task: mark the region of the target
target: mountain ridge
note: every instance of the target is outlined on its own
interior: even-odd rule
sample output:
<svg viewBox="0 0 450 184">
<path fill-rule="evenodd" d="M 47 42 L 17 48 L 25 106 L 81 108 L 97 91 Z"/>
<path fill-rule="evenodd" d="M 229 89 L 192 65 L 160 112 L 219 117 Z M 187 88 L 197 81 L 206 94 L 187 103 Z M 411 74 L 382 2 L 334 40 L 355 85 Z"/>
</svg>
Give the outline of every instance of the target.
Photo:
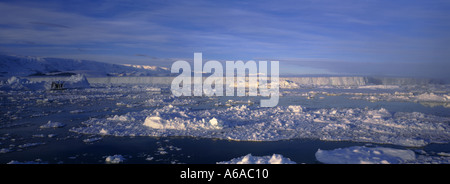
<svg viewBox="0 0 450 184">
<path fill-rule="evenodd" d="M 0 77 L 23 76 L 69 76 L 78 74 L 82 74 L 90 77 L 113 76 L 166 76 L 170 75 L 170 71 L 165 68 L 156 66 L 152 67 L 141 68 L 130 66 L 120 65 L 88 60 L 69 59 L 46 57 L 21 56 L 5 55 L 0 55 Z"/>
</svg>

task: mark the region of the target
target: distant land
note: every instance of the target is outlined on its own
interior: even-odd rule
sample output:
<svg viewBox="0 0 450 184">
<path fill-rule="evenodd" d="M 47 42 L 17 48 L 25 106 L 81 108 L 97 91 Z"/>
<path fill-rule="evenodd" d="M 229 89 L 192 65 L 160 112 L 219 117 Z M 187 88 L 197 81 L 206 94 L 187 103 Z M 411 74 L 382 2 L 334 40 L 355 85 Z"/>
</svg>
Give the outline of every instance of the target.
<svg viewBox="0 0 450 184">
<path fill-rule="evenodd" d="M 23 56 L 18 56 L 0 55 L 0 77 L 23 76 L 69 76 L 77 74 L 82 74 L 88 77 L 122 76 L 166 76 L 170 75 L 170 71 L 166 68 L 156 66 L 126 65 L 120 65 L 94 61 L 69 59 L 54 58 Z"/>
</svg>

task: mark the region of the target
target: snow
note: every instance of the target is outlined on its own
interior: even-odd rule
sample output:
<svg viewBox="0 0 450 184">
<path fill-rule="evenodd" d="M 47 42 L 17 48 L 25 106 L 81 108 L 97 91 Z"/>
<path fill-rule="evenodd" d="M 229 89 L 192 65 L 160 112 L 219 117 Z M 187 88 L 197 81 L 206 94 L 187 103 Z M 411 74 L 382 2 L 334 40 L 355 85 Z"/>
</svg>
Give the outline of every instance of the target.
<svg viewBox="0 0 450 184">
<path fill-rule="evenodd" d="M 416 157 L 414 152 L 410 150 L 398 149 L 383 147 L 373 147 L 357 146 L 353 146 L 355 147 L 341 148 L 330 150 L 323 150 L 319 149 L 315 155 L 317 160 L 323 163 L 330 164 L 400 164 L 409 162 L 414 161 Z"/>
<path fill-rule="evenodd" d="M 231 159 L 233 160 L 227 161 L 217 162 L 217 164 L 297 164 L 288 158 L 286 158 L 279 154 L 274 154 L 271 156 L 252 156 L 251 154 L 247 154 L 247 155 L 241 157 L 235 158 Z"/>
<path fill-rule="evenodd" d="M 105 163 L 110 164 L 118 164 L 123 163 L 126 159 L 121 155 L 114 155 L 112 156 L 107 156 L 105 160 Z"/>
<path fill-rule="evenodd" d="M 48 123 L 40 126 L 41 129 L 52 128 L 61 128 L 65 126 L 65 124 L 58 122 L 56 122 L 48 121 Z"/>
</svg>

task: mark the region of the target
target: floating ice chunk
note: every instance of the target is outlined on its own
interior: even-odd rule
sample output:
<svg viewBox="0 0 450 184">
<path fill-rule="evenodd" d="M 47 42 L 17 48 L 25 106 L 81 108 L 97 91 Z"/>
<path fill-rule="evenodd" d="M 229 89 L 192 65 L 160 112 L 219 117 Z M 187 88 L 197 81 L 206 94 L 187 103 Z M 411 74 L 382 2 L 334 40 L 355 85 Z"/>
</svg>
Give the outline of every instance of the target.
<svg viewBox="0 0 450 184">
<path fill-rule="evenodd" d="M 54 122 L 48 121 L 48 123 L 40 126 L 41 129 L 50 128 L 61 128 L 65 126 L 65 124 L 58 122 Z"/>
<path fill-rule="evenodd" d="M 122 102 L 117 102 L 116 105 L 119 106 L 126 106 L 126 104 Z"/>
<path fill-rule="evenodd" d="M 82 110 L 74 110 L 69 112 L 72 114 L 76 114 L 85 112 Z"/>
<path fill-rule="evenodd" d="M 415 160 L 416 158 L 414 151 L 408 150 L 398 149 L 382 147 L 376 147 L 372 148 L 361 146 L 353 146 L 355 147 L 344 148 L 340 148 L 333 150 L 318 150 L 315 155 L 317 160 L 323 163 L 330 164 L 399 164 Z"/>
<path fill-rule="evenodd" d="M 93 138 L 88 138 L 83 140 L 84 143 L 91 143 L 102 140 L 102 137 L 95 137 Z"/>
<path fill-rule="evenodd" d="M 106 163 L 109 164 L 116 164 L 123 163 L 126 159 L 121 155 L 114 155 L 112 156 L 107 156 L 105 160 Z"/>
<path fill-rule="evenodd" d="M 182 128 L 181 124 L 179 127 L 177 127 L 171 126 L 165 123 L 167 122 L 164 120 L 159 116 L 150 116 L 146 118 L 143 125 L 154 129 L 176 129 Z M 182 127 L 184 128 L 184 126 Z"/>
<path fill-rule="evenodd" d="M 235 158 L 229 161 L 216 162 L 218 163 L 216 164 L 297 164 L 288 158 L 286 158 L 279 154 L 274 154 L 271 156 L 253 156 L 250 154 L 249 154 L 242 157 Z"/>
<path fill-rule="evenodd" d="M 439 152 L 439 153 L 436 154 L 438 155 L 448 157 L 450 157 L 450 153 L 443 152 Z"/>
<path fill-rule="evenodd" d="M 39 143 L 27 143 L 17 146 L 20 148 L 24 148 L 35 147 L 36 146 L 45 144 L 46 143 L 41 143 L 37 142 Z"/>
</svg>

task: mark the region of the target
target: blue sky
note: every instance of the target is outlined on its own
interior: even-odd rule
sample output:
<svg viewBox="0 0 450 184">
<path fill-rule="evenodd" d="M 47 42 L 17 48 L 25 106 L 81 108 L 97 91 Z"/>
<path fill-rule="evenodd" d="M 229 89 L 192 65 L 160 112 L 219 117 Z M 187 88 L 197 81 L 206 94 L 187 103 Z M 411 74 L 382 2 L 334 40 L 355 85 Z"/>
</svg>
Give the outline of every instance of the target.
<svg viewBox="0 0 450 184">
<path fill-rule="evenodd" d="M 0 4 L 0 53 L 5 54 L 86 59 L 114 63 L 126 63 L 156 65 L 169 67 L 175 60 L 184 60 L 193 61 L 193 52 L 202 52 L 205 60 L 256 60 L 280 60 L 281 74 L 298 74 L 369 75 L 433 77 L 450 78 L 450 1 L 432 0 L 384 0 L 363 0 L 351 1 L 341 0 L 269 1 L 130 1 L 111 0 L 107 1 L 67 0 L 13 1 L 3 0 Z"/>
</svg>

